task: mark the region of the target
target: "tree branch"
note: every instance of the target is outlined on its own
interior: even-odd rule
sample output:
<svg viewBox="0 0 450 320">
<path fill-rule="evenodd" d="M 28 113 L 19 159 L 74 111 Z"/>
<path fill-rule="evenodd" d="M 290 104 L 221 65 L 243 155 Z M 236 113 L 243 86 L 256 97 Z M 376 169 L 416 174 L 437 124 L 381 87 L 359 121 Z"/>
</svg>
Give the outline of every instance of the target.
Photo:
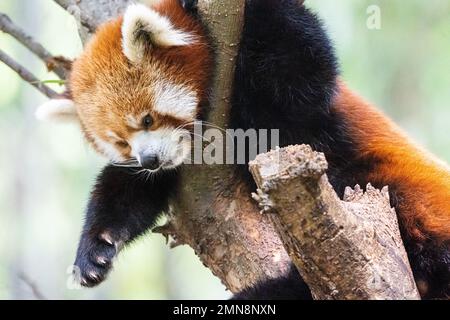
<svg viewBox="0 0 450 320">
<path fill-rule="evenodd" d="M 256 198 L 265 211 L 275 211 L 270 216 L 287 250 L 316 299 L 384 299 L 420 299 L 400 234 L 395 210 L 390 207 L 387 186 L 381 192 L 368 185 L 366 194 L 358 186 L 353 190 L 348 187 L 343 201 L 339 200 L 326 175 L 327 163 L 323 154 L 315 152 L 307 145 L 288 147 L 260 155 L 249 166 L 259 188 Z"/>
<path fill-rule="evenodd" d="M 52 71 L 56 73 L 60 79 L 65 79 L 68 71 L 68 64 L 69 60 L 61 57 L 55 57 L 38 42 L 29 35 L 20 27 L 13 23 L 13 22 L 5 13 L 0 13 L 0 30 L 11 35 L 18 41 L 39 57 L 43 61 L 44 61 L 49 71 Z"/>
<path fill-rule="evenodd" d="M 54 1 L 70 14 L 74 15 L 78 22 L 84 27 L 91 33 L 95 31 L 95 29 L 99 24 L 100 22 L 92 19 L 85 11 L 79 10 L 79 1 L 73 0 L 54 0 Z"/>
<path fill-rule="evenodd" d="M 226 128 L 228 124 L 229 112 L 231 108 L 230 99 L 232 92 L 236 58 L 238 53 L 239 46 L 243 25 L 245 1 L 241 0 L 226 1 L 204 0 L 200 0 L 198 6 L 204 22 L 206 23 L 212 39 L 215 43 L 217 65 L 216 66 L 214 82 L 212 88 L 212 96 L 211 101 L 212 110 L 208 117 L 209 122 L 214 123 L 217 127 Z"/>
<path fill-rule="evenodd" d="M 0 60 L 8 66 L 19 75 L 22 79 L 30 84 L 36 88 L 45 95 L 50 98 L 54 98 L 60 95 L 54 91 L 44 84 L 35 76 L 29 71 L 25 68 L 12 59 L 11 57 L 1 50 L 0 51 Z"/>
<path fill-rule="evenodd" d="M 78 24 L 80 36 L 84 44 L 100 24 L 122 13 L 123 11 L 133 0 L 111 0 L 98 2 L 98 0 L 52 0 L 69 13 L 74 16 Z"/>
</svg>

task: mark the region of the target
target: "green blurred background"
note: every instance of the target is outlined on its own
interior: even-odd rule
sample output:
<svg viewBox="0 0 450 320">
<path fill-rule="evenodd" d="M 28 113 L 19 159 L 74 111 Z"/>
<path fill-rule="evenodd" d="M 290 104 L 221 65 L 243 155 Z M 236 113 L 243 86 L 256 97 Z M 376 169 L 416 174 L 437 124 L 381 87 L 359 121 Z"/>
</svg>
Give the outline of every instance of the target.
<svg viewBox="0 0 450 320">
<path fill-rule="evenodd" d="M 0 65 L 0 299 L 34 299 L 33 286 L 47 299 L 199 299 L 228 298 L 230 294 L 197 259 L 190 248 L 182 246 L 169 251 L 161 235 L 149 235 L 134 244 L 121 254 L 109 279 L 98 288 L 75 290 L 67 286 L 68 275 L 67 271 L 73 261 L 88 193 L 96 174 L 105 163 L 86 145 L 77 126 L 39 123 L 34 118 L 35 108 L 46 99 L 5 66 Z M 307 5 L 314 8 L 324 20 L 335 43 L 342 66 L 343 77 L 353 88 L 383 109 L 417 141 L 449 163 L 450 155 L 450 0 L 371 0 L 308 0 Z M 46 46 L 52 53 L 74 58 L 81 52 L 81 46 L 73 19 L 50 0 L 0 0 L 0 9 Z M 44 80 L 55 79 L 54 75 L 46 73 L 44 66 L 20 45 L 5 34 L 0 34 L 0 48 L 22 63 Z M 370 5 L 377 5 L 381 10 L 381 29 L 375 30 L 367 28 L 367 10 Z"/>
</svg>

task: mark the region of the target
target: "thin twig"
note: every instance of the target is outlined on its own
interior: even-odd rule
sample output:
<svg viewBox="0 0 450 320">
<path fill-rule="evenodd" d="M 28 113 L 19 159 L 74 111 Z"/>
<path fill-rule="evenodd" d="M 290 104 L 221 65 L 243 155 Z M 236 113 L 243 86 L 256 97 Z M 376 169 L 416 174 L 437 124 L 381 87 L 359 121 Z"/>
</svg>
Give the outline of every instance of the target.
<svg viewBox="0 0 450 320">
<path fill-rule="evenodd" d="M 0 60 L 8 66 L 20 76 L 24 80 L 36 88 L 45 95 L 50 98 L 54 98 L 58 96 L 58 93 L 54 91 L 44 84 L 35 76 L 29 71 L 25 68 L 12 59 L 11 57 L 1 50 L 0 51 Z"/>
<path fill-rule="evenodd" d="M 9 34 L 35 54 L 42 60 L 45 62 L 49 71 L 53 71 L 61 79 L 65 79 L 68 71 L 67 66 L 64 62 L 65 61 L 59 57 L 55 57 L 46 49 L 38 42 L 32 37 L 25 32 L 21 27 L 13 23 L 13 22 L 5 13 L 0 13 L 0 30 L 4 32 Z M 64 60 L 69 61 L 67 59 Z"/>
<path fill-rule="evenodd" d="M 89 32 L 93 32 L 95 30 L 98 25 L 99 24 L 95 21 L 89 16 L 80 10 L 76 10 L 79 9 L 79 8 L 77 4 L 78 0 L 52 0 L 59 5 L 65 10 L 72 15 L 75 16 L 76 20 L 80 22 L 83 27 L 87 28 Z"/>
<path fill-rule="evenodd" d="M 29 286 L 32 292 L 36 299 L 41 300 L 47 300 L 47 299 L 42 293 L 35 283 L 35 282 L 30 279 L 24 272 L 20 272 L 18 276 L 20 280 L 22 280 L 25 284 Z"/>
</svg>

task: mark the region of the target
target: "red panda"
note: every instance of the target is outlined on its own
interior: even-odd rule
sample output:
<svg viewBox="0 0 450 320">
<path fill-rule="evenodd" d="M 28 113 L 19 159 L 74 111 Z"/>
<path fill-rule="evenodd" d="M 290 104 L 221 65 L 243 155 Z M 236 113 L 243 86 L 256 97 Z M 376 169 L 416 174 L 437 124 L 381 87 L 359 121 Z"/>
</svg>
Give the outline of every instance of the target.
<svg viewBox="0 0 450 320">
<path fill-rule="evenodd" d="M 59 104 L 64 103 L 63 108 L 51 102 L 41 107 L 37 116 L 67 117 L 71 113 L 78 118 L 87 141 L 99 152 L 114 162 L 120 162 L 133 159 L 152 165 L 168 168 L 179 166 L 189 150 L 189 146 L 178 148 L 178 139 L 189 132 L 184 128 L 198 117 L 201 105 L 206 101 L 213 59 L 204 29 L 192 16 L 187 14 L 177 1 L 161 1 L 152 10 L 140 4 L 129 5 L 125 16 L 102 25 L 88 44 L 83 53 L 74 63 L 69 81 L 73 100 L 60 100 Z M 150 163 L 156 154 L 159 163 Z M 174 128 L 182 128 L 175 135 Z M 151 59 L 147 59 L 146 53 L 151 53 Z"/>
<path fill-rule="evenodd" d="M 79 59 L 75 62 L 70 80 L 71 99 L 50 102 L 37 110 L 40 117 L 78 118 L 86 138 L 96 150 L 108 157 L 113 164 L 107 166 L 98 177 L 87 208 L 86 219 L 75 262 L 83 286 L 94 286 L 104 280 L 119 249 L 152 227 L 158 217 L 168 206 L 170 197 L 176 196 L 177 174 L 175 170 L 190 151 L 190 145 L 180 145 L 180 138 L 189 134 L 189 125 L 206 111 L 214 58 L 208 36 L 201 22 L 195 15 L 195 1 L 161 0 L 153 8 L 132 4 L 123 16 L 101 26 Z M 245 22 L 236 69 L 229 128 L 280 129 L 280 146 L 305 143 L 324 153 L 329 163 L 328 177 L 336 192 L 342 196 L 346 186 L 373 184 L 378 187 L 389 186 L 392 203 L 398 214 L 402 235 L 417 283 L 423 298 L 444 298 L 450 296 L 450 168 L 413 144 L 389 119 L 351 91 L 340 78 L 334 50 L 319 19 L 297 0 L 247 0 Z M 311 298 L 308 288 L 295 270 L 285 277 L 261 283 L 236 295 L 237 299 L 266 298 Z M 236 166 L 243 180 L 254 186 L 246 166 Z M 155 176 L 151 181 L 135 179 L 135 173 L 143 170 Z"/>
</svg>

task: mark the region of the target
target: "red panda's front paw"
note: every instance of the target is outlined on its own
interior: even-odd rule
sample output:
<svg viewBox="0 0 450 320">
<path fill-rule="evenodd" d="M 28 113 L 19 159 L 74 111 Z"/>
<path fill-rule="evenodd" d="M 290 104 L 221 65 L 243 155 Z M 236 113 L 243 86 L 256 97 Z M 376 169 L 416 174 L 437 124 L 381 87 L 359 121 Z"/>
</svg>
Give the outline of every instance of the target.
<svg viewBox="0 0 450 320">
<path fill-rule="evenodd" d="M 77 252 L 77 256 L 75 261 L 73 274 L 75 281 L 85 287 L 92 287 L 97 285 L 104 281 L 112 267 L 114 258 L 124 243 L 120 238 L 114 236 L 108 232 L 104 232 L 92 239 L 85 238 L 83 237 Z"/>
</svg>

